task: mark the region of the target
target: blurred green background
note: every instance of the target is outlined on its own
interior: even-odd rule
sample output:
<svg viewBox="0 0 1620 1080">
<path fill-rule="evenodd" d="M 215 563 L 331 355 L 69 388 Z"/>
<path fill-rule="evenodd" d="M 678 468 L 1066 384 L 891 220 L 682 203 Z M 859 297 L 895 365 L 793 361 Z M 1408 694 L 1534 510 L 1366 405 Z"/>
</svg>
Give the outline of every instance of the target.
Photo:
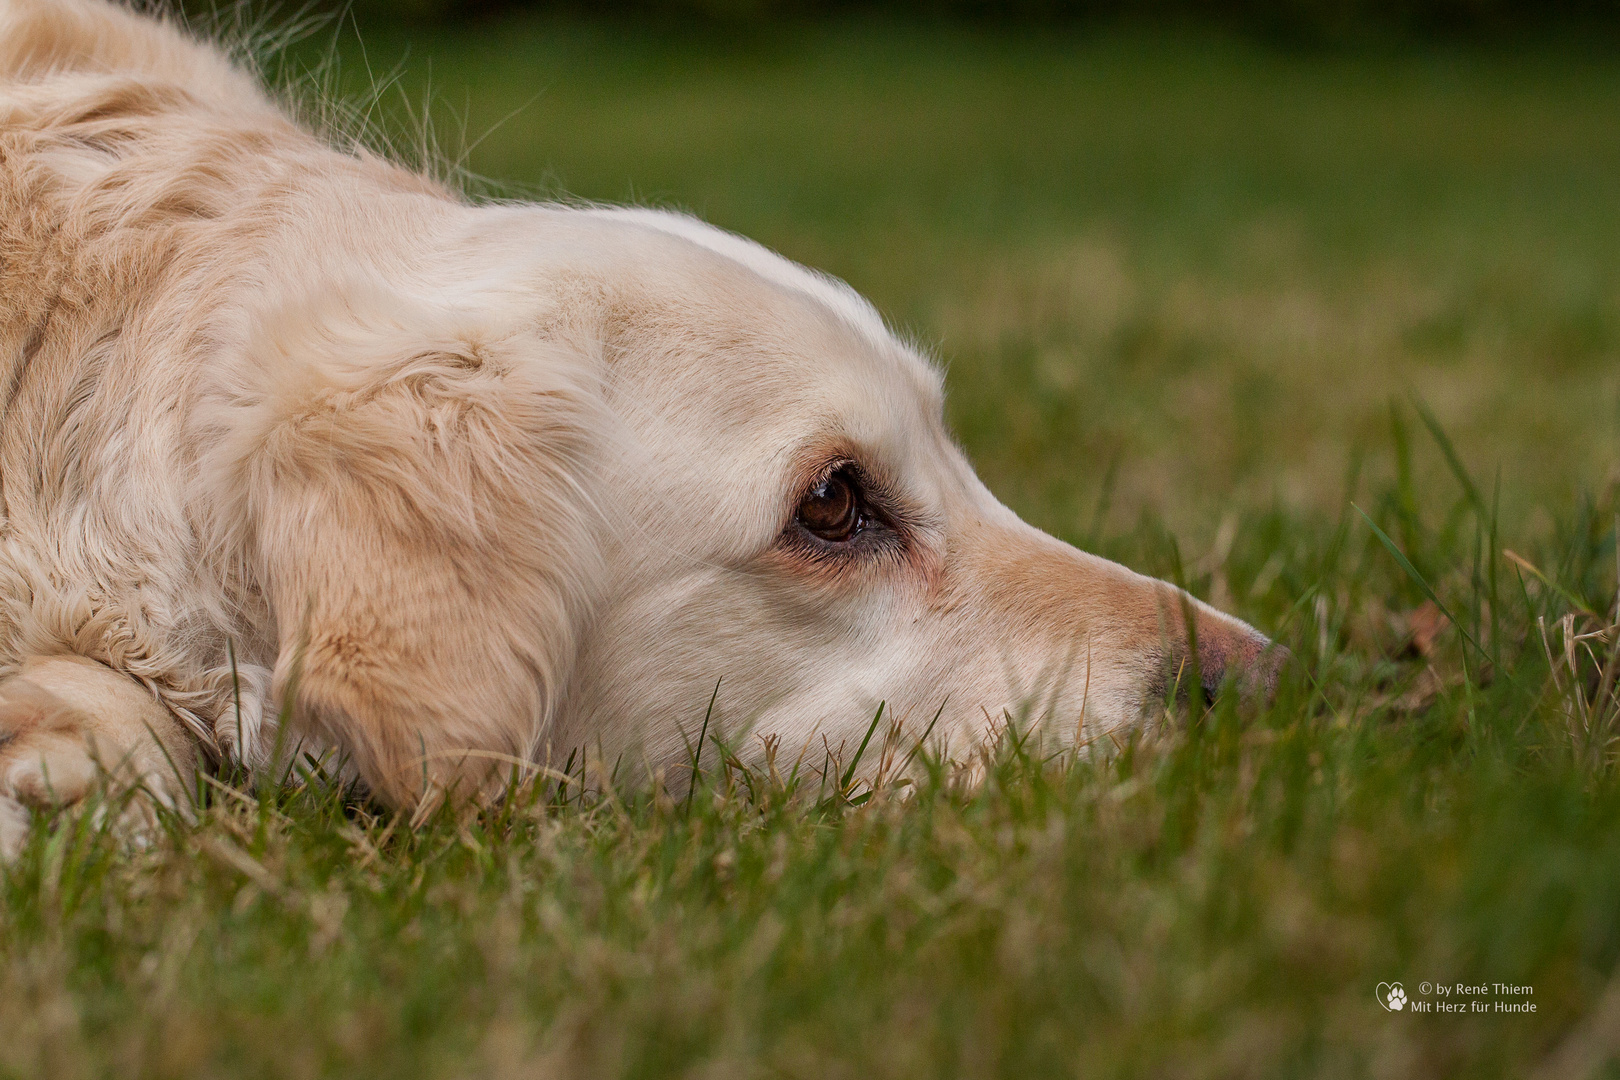
<svg viewBox="0 0 1620 1080">
<path fill-rule="evenodd" d="M 1158 516 L 1184 537 L 1206 543 L 1232 508 L 1336 509 L 1352 466 L 1374 481 L 1394 471 L 1391 402 L 1426 400 L 1485 485 L 1500 473 L 1504 525 L 1533 524 L 1536 509 L 1607 483 L 1620 440 L 1620 63 L 1601 31 L 1486 40 L 1411 35 L 1375 45 L 1293 47 L 1206 23 L 927 19 L 855 13 L 790 21 L 690 22 L 586 19 L 533 10 L 433 23 L 372 18 L 358 8 L 353 19 L 325 23 L 277 63 L 281 80 L 339 89 L 387 139 L 443 167 L 464 167 L 482 195 L 630 201 L 682 208 L 848 280 L 948 366 L 951 420 L 994 490 L 1035 523 L 1081 541 Z"/>
<path fill-rule="evenodd" d="M 305 10 L 348 10 L 372 27 L 390 22 L 427 23 L 490 17 L 517 11 L 539 11 L 577 16 L 654 18 L 744 25 L 818 19 L 855 13 L 915 19 L 954 19 L 986 24 L 1129 24 L 1182 22 L 1302 41 L 1320 42 L 1396 37 L 1492 36 L 1556 28 L 1589 30 L 1620 22 L 1620 10 L 1612 0 L 1248 0 L 341 0 L 314 0 Z M 191 7 L 205 9 L 210 0 L 185 0 Z"/>
</svg>

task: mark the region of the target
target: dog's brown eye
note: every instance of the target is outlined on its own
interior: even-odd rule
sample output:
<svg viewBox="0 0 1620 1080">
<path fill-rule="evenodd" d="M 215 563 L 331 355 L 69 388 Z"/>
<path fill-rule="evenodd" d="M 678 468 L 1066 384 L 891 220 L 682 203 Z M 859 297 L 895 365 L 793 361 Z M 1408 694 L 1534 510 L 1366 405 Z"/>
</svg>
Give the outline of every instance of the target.
<svg viewBox="0 0 1620 1080">
<path fill-rule="evenodd" d="M 807 494 L 798 507 L 797 520 L 808 532 L 825 541 L 840 542 L 849 540 L 859 531 L 861 523 L 860 501 L 858 497 L 854 479 L 846 472 L 841 470 L 830 475 Z"/>
</svg>

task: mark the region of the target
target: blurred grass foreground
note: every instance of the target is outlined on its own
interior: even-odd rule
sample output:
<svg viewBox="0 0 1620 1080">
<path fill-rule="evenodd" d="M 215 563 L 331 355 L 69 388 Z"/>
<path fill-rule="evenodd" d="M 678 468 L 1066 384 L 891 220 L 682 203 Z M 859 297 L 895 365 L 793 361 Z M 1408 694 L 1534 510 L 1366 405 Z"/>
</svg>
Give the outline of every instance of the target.
<svg viewBox="0 0 1620 1080">
<path fill-rule="evenodd" d="M 633 201 L 683 207 L 851 281 L 947 366 L 952 422 L 992 488 L 1031 522 L 1224 604 L 1285 641 L 1301 660 L 1273 706 L 1257 712 L 1229 699 L 1083 755 L 1055 754 L 1025 717 L 981 763 L 982 786 L 927 754 L 911 788 L 745 770 L 715 744 L 690 798 L 555 778 L 479 815 L 410 827 L 301 771 L 247 790 L 213 786 L 199 819 L 129 851 L 90 813 L 43 818 L 21 862 L 0 874 L 0 1075 L 20 1077 L 1245 1077 L 1620 1076 L 1620 812 L 1615 470 L 1620 437 L 1620 56 L 1591 41 L 1396 44 L 1291 52 L 1214 31 L 918 23 L 863 15 L 770 28 L 670 30 L 516 14 L 474 24 L 339 34 L 337 89 L 380 96 L 382 128 L 433 137 L 483 192 Z M 326 33 L 293 49 L 283 74 L 329 64 Z"/>
</svg>

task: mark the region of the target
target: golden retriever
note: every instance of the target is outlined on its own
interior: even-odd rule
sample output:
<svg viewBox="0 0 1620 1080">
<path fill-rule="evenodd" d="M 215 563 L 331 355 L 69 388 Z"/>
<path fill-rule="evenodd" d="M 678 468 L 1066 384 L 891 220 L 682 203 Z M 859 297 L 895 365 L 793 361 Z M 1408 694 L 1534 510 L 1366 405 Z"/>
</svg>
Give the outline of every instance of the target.
<svg viewBox="0 0 1620 1080">
<path fill-rule="evenodd" d="M 988 492 L 944 428 L 941 375 L 848 287 L 690 217 L 650 209 L 473 204 L 425 176 L 311 135 L 219 49 L 164 21 L 98 0 L 0 0 L 0 815 L 7 849 L 22 838 L 27 804 L 73 801 L 103 774 L 130 776 L 171 800 L 198 766 L 266 760 L 281 715 L 302 739 L 340 753 L 379 800 L 397 806 L 499 789 L 514 761 L 539 761 L 578 746 L 656 773 L 685 763 L 704 715 L 730 736 L 772 735 L 785 753 L 858 741 L 879 704 L 956 742 L 982 737 L 987 721 L 1036 698 L 1067 741 L 1134 724 L 1193 660 L 1205 683 L 1274 681 L 1277 655 L 1254 629 L 1164 584 L 1068 546 L 1025 524 Z"/>
</svg>

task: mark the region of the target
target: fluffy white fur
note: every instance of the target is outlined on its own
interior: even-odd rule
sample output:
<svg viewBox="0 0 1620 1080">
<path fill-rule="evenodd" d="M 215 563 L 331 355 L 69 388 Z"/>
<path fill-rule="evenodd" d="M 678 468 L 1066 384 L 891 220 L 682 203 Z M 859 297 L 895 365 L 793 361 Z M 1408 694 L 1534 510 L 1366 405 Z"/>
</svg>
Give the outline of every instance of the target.
<svg viewBox="0 0 1620 1080">
<path fill-rule="evenodd" d="M 0 677 L 0 811 L 16 844 L 17 802 L 77 798 L 85 786 L 44 781 L 118 755 L 155 788 L 154 741 L 175 761 L 263 760 L 284 707 L 302 737 L 343 752 L 378 798 L 398 806 L 495 787 L 513 759 L 560 761 L 572 747 L 656 769 L 682 763 L 718 681 L 713 725 L 731 736 L 779 735 L 784 752 L 857 741 L 879 700 L 918 729 L 943 706 L 936 733 L 959 744 L 982 735 L 986 719 L 1035 698 L 1076 737 L 1136 721 L 1181 657 L 1191 610 L 1206 676 L 1254 664 L 1267 643 L 1249 628 L 1154 581 L 1069 547 L 1023 524 L 989 494 L 945 432 L 940 376 L 847 287 L 691 218 L 653 210 L 477 205 L 383 159 L 334 149 L 302 129 L 220 52 L 166 24 L 96 0 L 0 0 Z M 810 556 L 795 537 L 794 508 L 815 479 L 842 460 L 880 487 L 897 528 L 881 551 Z"/>
</svg>

